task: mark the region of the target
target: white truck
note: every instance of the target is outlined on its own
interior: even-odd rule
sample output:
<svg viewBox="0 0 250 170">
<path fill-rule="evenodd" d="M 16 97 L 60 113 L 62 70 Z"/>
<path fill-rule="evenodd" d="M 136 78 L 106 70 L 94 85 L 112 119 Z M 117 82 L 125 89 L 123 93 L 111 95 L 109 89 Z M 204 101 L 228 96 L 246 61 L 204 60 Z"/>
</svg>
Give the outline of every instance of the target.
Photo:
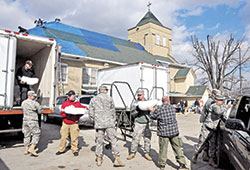
<svg viewBox="0 0 250 170">
<path fill-rule="evenodd" d="M 124 109 L 129 110 L 134 97 L 132 96 L 136 94 L 137 89 L 143 89 L 145 93 L 145 97 L 148 99 L 155 99 L 160 100 L 163 95 L 167 95 L 169 92 L 169 71 L 167 67 L 163 67 L 158 65 L 142 63 L 134 63 L 136 64 L 131 64 L 120 66 L 109 68 L 99 70 L 97 78 L 98 87 L 103 84 L 110 87 L 113 82 L 112 89 L 112 94 L 110 94 L 113 98 L 116 109 Z M 127 83 L 121 83 L 125 81 Z M 130 89 L 128 85 L 132 88 Z"/>
<path fill-rule="evenodd" d="M 17 104 L 20 100 L 20 93 L 15 76 L 18 68 L 22 67 L 28 59 L 33 61 L 34 68 L 36 77 L 39 78 L 39 82 L 32 87 L 38 95 L 38 99 L 44 109 L 43 113 L 52 113 L 53 109 L 53 105 L 56 94 L 57 61 L 57 57 L 59 53 L 56 47 L 56 42 L 52 39 L 14 32 L 7 30 L 0 30 L 0 55 L 1 59 L 0 66 L 0 127 L 0 133 L 21 132 L 23 112 L 20 106 Z"/>
<path fill-rule="evenodd" d="M 163 67 L 156 65 L 152 64 L 138 63 L 134 63 L 136 64 L 131 64 L 109 68 L 102 69 L 98 71 L 97 79 L 98 87 L 102 85 L 106 85 L 110 91 L 110 95 L 113 99 L 116 111 L 117 118 L 117 122 L 116 126 L 120 129 L 125 141 L 127 136 L 132 137 L 131 135 L 133 131 L 134 119 L 131 115 L 131 105 L 136 98 L 136 92 L 139 88 L 144 90 L 145 98 L 151 100 L 161 100 L 163 95 L 168 95 L 169 91 L 169 71 L 167 67 Z"/>
</svg>

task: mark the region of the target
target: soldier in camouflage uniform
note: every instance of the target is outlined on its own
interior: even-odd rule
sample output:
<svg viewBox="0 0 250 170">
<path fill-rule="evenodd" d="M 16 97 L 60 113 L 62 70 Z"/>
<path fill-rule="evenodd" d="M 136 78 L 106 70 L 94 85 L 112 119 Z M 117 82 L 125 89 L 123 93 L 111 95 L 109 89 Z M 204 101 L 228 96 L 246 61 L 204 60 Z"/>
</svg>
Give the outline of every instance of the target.
<svg viewBox="0 0 250 170">
<path fill-rule="evenodd" d="M 96 157 L 97 155 L 96 162 L 97 166 L 101 166 L 102 162 L 104 139 L 105 132 L 107 133 L 106 134 L 110 140 L 112 145 L 112 149 L 115 159 L 114 164 L 112 164 L 116 167 L 121 167 L 125 166 L 120 159 L 120 153 L 118 149 L 117 142 L 117 140 L 115 132 L 116 114 L 113 99 L 108 95 L 107 94 L 108 90 L 106 86 L 100 86 L 99 90 L 101 94 L 99 94 L 93 98 L 92 99 L 89 106 L 90 113 L 90 117 L 94 120 L 94 126 L 96 130 Z"/>
<path fill-rule="evenodd" d="M 217 167 L 216 146 L 217 148 L 217 137 L 218 127 L 220 120 L 225 120 L 227 109 L 232 106 L 230 104 L 227 106 L 223 104 L 224 97 L 220 94 L 219 94 L 215 96 L 215 103 L 212 104 L 209 109 L 209 113 L 206 120 L 205 122 L 206 127 L 210 132 L 211 136 L 209 140 L 209 154 L 210 158 L 209 160 L 209 164 L 215 168 Z"/>
<path fill-rule="evenodd" d="M 208 110 L 208 113 L 205 120 L 204 119 L 203 134 L 203 138 L 202 138 L 204 142 L 200 145 L 197 145 L 201 147 L 199 148 L 198 148 L 192 159 L 192 162 L 196 162 L 196 160 L 199 152 L 200 153 L 207 143 L 208 141 L 209 145 L 209 155 L 210 159 L 209 160 L 209 164 L 215 168 L 217 167 L 216 158 L 216 150 L 217 132 L 219 121 L 224 117 L 227 110 L 227 108 L 224 104 L 223 106 L 223 99 L 224 99 L 221 93 L 222 92 L 220 92 L 215 95 L 214 100 L 215 102 L 211 104 Z"/>
<path fill-rule="evenodd" d="M 215 103 L 214 96 L 215 98 L 215 95 L 220 93 L 220 91 L 216 89 L 213 89 L 211 95 L 205 104 L 202 115 L 200 117 L 200 123 L 202 123 L 201 129 L 199 137 L 199 139 L 198 143 L 195 148 L 195 153 L 192 158 L 192 162 L 195 163 L 196 163 L 198 155 L 203 151 L 203 153 L 202 157 L 204 161 L 208 161 L 209 159 L 208 150 L 209 152 L 209 145 L 208 140 L 205 139 L 208 137 L 210 131 L 206 128 L 205 123 L 204 123 L 206 119 L 208 114 L 209 114 L 209 109 L 211 105 L 211 104 Z"/>
<path fill-rule="evenodd" d="M 145 154 L 144 156 L 147 160 L 152 161 L 152 159 L 149 154 L 151 145 L 150 140 L 151 142 L 151 136 L 152 136 L 151 132 L 149 128 L 150 117 L 149 116 L 150 111 L 149 110 L 145 111 L 141 110 L 137 107 L 137 103 L 140 101 L 145 101 L 144 95 L 144 91 L 140 89 L 136 91 L 138 98 L 132 105 L 131 112 L 131 116 L 135 117 L 134 130 L 133 134 L 132 135 L 132 140 L 130 152 L 131 152 L 128 158 L 126 159 L 130 160 L 134 158 L 138 147 L 138 145 L 142 136 L 144 137 L 144 146 Z"/>
<path fill-rule="evenodd" d="M 42 114 L 42 110 L 40 104 L 36 101 L 35 100 L 36 96 L 37 96 L 34 91 L 28 91 L 28 99 L 24 100 L 21 105 L 23 110 L 23 120 L 22 131 L 24 134 L 24 142 L 25 150 L 24 154 L 26 155 L 30 153 L 32 156 L 36 156 L 37 157 L 38 155 L 35 150 L 35 148 L 38 142 L 39 142 L 40 134 L 40 130 L 38 120 L 38 114 Z"/>
</svg>

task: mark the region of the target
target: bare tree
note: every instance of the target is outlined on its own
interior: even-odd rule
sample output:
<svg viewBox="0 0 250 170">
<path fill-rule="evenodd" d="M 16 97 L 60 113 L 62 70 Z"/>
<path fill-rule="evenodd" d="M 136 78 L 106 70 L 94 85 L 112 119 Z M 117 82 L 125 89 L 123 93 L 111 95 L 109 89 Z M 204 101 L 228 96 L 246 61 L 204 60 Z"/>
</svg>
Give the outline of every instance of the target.
<svg viewBox="0 0 250 170">
<path fill-rule="evenodd" d="M 238 81 L 233 78 L 235 78 L 234 74 L 239 66 L 247 62 L 250 58 L 247 54 L 250 48 L 250 46 L 246 48 L 241 56 L 241 59 L 239 59 L 238 50 L 242 47 L 243 43 L 243 38 L 236 40 L 232 34 L 229 39 L 225 41 L 224 45 L 220 45 L 220 41 L 217 41 L 208 35 L 207 34 L 206 45 L 195 36 L 191 36 L 192 43 L 194 50 L 193 57 L 194 55 L 194 61 L 193 63 L 196 68 L 201 70 L 207 74 L 207 76 L 204 83 L 210 83 L 211 87 L 219 89 L 223 91 L 233 85 L 225 86 L 229 83 L 235 83 Z"/>
</svg>

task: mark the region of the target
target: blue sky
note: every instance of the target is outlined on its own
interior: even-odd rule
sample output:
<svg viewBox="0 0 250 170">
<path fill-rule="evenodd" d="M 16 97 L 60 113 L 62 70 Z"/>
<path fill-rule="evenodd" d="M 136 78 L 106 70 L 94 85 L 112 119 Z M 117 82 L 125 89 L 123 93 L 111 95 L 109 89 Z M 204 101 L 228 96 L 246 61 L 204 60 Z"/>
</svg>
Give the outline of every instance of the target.
<svg viewBox="0 0 250 170">
<path fill-rule="evenodd" d="M 230 33 L 234 34 L 238 37 L 239 37 L 243 36 L 245 32 L 245 28 L 249 23 L 250 22 L 245 20 L 241 14 L 241 10 L 246 6 L 246 2 L 242 2 L 236 7 L 231 7 L 225 4 L 219 5 L 215 7 L 199 7 L 199 9 L 203 12 L 199 15 L 195 16 L 181 16 L 187 12 L 187 10 L 180 10 L 177 12 L 181 15 L 177 17 L 189 30 L 194 31 L 197 36 L 202 39 L 202 38 L 206 37 L 207 34 L 214 36 L 219 33 L 227 32 Z"/>
</svg>

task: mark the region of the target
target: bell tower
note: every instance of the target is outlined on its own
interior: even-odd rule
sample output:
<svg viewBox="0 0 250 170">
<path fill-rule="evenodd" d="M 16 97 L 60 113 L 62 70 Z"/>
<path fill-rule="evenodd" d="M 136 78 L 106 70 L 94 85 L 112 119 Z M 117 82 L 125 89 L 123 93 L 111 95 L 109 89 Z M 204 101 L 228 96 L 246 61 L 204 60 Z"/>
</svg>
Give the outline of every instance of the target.
<svg viewBox="0 0 250 170">
<path fill-rule="evenodd" d="M 175 62 L 177 61 L 172 57 L 172 31 L 171 29 L 164 26 L 162 24 L 154 15 L 151 11 L 150 8 L 151 3 L 149 2 L 148 6 L 148 10 L 147 12 L 144 16 L 137 24 L 137 25 L 129 29 L 128 30 L 128 40 L 138 43 L 140 43 L 145 49 L 147 51 L 153 55 L 157 55 L 169 58 Z"/>
</svg>

